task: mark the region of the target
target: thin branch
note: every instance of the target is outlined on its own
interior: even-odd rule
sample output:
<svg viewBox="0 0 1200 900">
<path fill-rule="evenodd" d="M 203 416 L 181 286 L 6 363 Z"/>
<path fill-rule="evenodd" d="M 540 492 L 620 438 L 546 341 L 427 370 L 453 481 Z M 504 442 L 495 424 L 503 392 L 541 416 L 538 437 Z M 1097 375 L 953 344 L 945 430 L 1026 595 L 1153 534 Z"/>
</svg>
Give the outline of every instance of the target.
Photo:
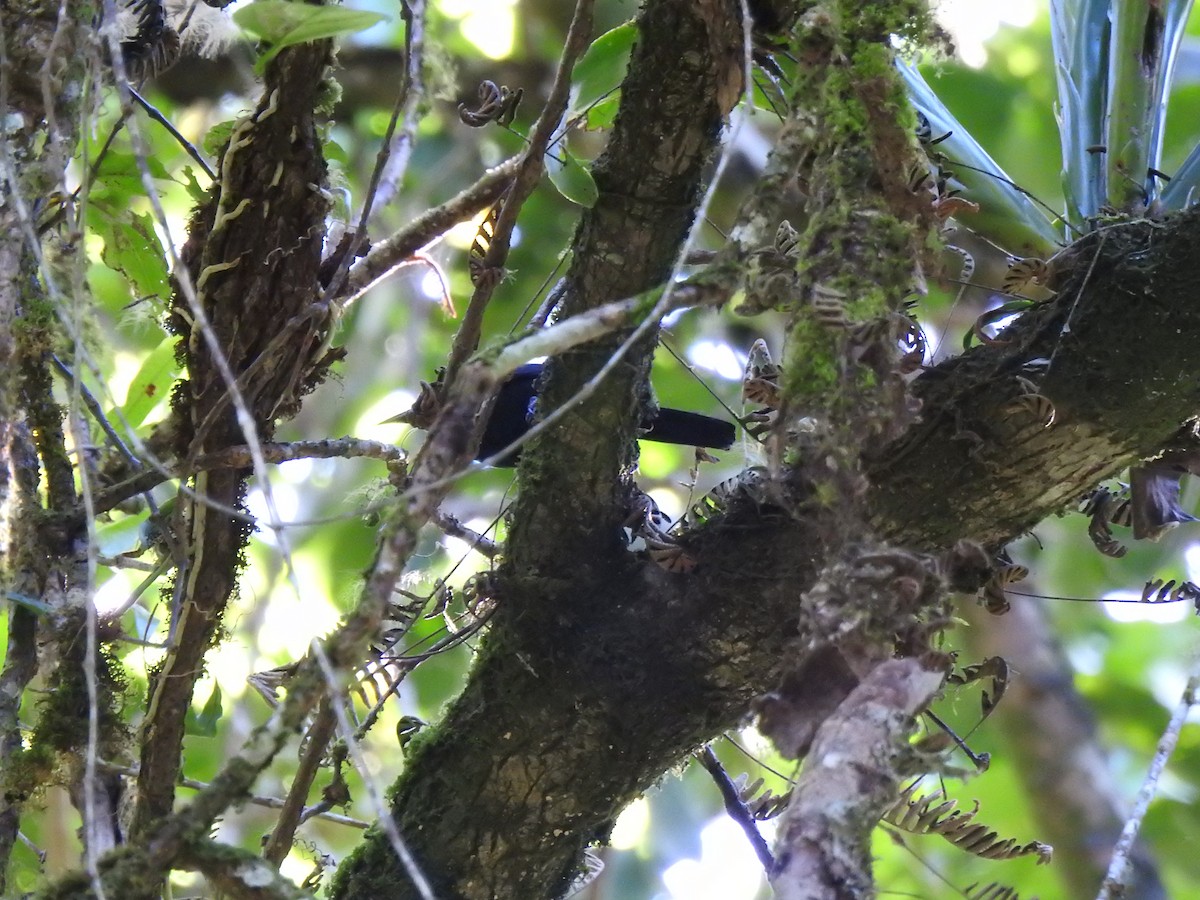
<svg viewBox="0 0 1200 900">
<path fill-rule="evenodd" d="M 406 170 L 415 138 L 419 107 L 424 95 L 421 68 L 423 60 L 425 0 L 401 0 L 401 14 L 405 24 L 405 71 L 364 199 L 355 232 L 329 284 L 326 294 L 335 298 L 346 281 L 351 263 L 355 260 L 366 239 L 369 219 L 374 205 L 386 205 L 395 194 Z M 399 134 L 395 135 L 397 124 L 402 116 L 403 124 Z M 396 156 L 388 165 L 394 149 Z"/>
<path fill-rule="evenodd" d="M 751 844 L 760 863 L 769 877 L 775 870 L 775 860 L 765 840 L 758 829 L 756 820 L 742 800 L 736 787 L 724 769 L 710 746 L 706 745 L 703 749 L 695 754 L 697 760 L 711 776 L 721 795 L 728 815 L 741 827 Z"/>
<path fill-rule="evenodd" d="M 288 854 L 294 841 L 295 833 L 305 809 L 308 794 L 324 759 L 328 745 L 335 732 L 337 722 L 328 698 L 321 702 L 306 735 L 306 742 L 299 766 L 294 777 L 274 828 L 263 850 L 263 857 L 275 867 L 279 867 Z"/>
<path fill-rule="evenodd" d="M 347 281 L 338 294 L 326 293 L 327 299 L 339 301 L 345 307 L 352 305 L 376 283 L 410 260 L 412 256 L 443 235 L 455 225 L 472 217 L 496 202 L 507 187 L 522 160 L 520 156 L 511 158 L 489 170 L 474 184 L 439 206 L 425 212 L 407 226 L 372 247 L 366 256 L 351 265 Z"/>
<path fill-rule="evenodd" d="M 404 515 L 397 516 L 389 532 L 385 533 L 355 609 L 350 612 L 320 650 L 320 664 L 311 656 L 302 664 L 289 686 L 287 695 L 265 724 L 253 731 L 241 749 L 187 807 L 159 821 L 145 851 L 137 860 L 112 859 L 110 869 L 119 870 L 122 865 L 136 865 L 140 871 L 164 872 L 186 849 L 190 836 L 208 829 L 219 814 L 247 793 L 260 772 L 266 768 L 323 697 L 328 683 L 339 683 L 331 674 L 336 670 L 350 678 L 371 636 L 376 634 L 404 566 L 417 547 L 420 530 L 435 511 L 447 491 L 449 472 L 466 464 L 462 423 L 472 420 L 480 398 L 495 385 L 484 367 L 468 367 L 449 398 L 457 413 L 441 418 L 422 449 L 413 473 L 414 490 L 410 491 Z"/>
<path fill-rule="evenodd" d="M 108 421 L 99 403 L 95 397 L 75 374 L 56 354 L 51 354 L 51 360 L 56 367 L 79 394 L 79 398 L 117 451 L 135 468 L 141 468 L 141 463 L 116 432 Z"/>
<path fill-rule="evenodd" d="M 330 697 L 329 702 L 335 712 L 338 731 L 363 782 L 378 817 L 377 825 L 383 829 L 391 845 L 423 900 L 435 900 L 433 890 L 397 827 L 382 790 L 367 765 L 360 746 L 354 738 L 354 730 L 346 712 L 345 699 L 340 689 L 341 682 L 323 646 L 318 642 L 314 642 L 311 649 L 325 678 Z"/>
<path fill-rule="evenodd" d="M 164 127 L 184 150 L 200 167 L 210 180 L 216 181 L 217 175 L 195 146 L 182 135 L 169 119 L 150 103 L 135 89 L 130 85 L 128 89 L 131 96 L 143 109 L 151 119 Z"/>
<path fill-rule="evenodd" d="M 370 827 L 369 822 L 349 816 L 326 812 L 316 816 L 331 823 L 364 830 Z M 261 795 L 251 795 L 245 798 L 245 802 L 268 809 L 283 809 L 286 801 L 280 798 Z M 136 777 L 138 770 L 136 766 L 121 766 L 101 759 L 98 764 L 102 769 L 128 777 Z M 210 783 L 190 778 L 182 778 L 179 782 L 180 786 L 191 790 L 202 791 L 211 788 Z"/>
<path fill-rule="evenodd" d="M 1159 740 L 1156 752 L 1135 801 L 1134 806 L 1123 827 L 1097 900 L 1110 900 L 1125 894 L 1129 858 L 1150 803 L 1156 794 L 1158 781 L 1177 743 L 1187 716 L 1200 698 L 1200 671 L 1194 668 L 1167 726 Z"/>
<path fill-rule="evenodd" d="M 237 446 L 197 457 L 190 466 L 171 470 L 147 470 L 96 494 L 95 502 L 98 513 L 108 511 L 131 497 L 142 493 L 157 485 L 174 478 L 182 478 L 204 471 L 233 468 L 247 468 L 253 459 L 249 446 Z M 274 464 L 305 458 L 323 459 L 364 457 L 389 462 L 405 459 L 405 453 L 394 445 L 374 441 L 345 437 L 337 439 L 302 441 L 287 443 L 266 443 L 261 446 L 263 461 Z"/>
<path fill-rule="evenodd" d="M 178 857 L 180 866 L 201 872 L 223 897 L 229 897 L 235 900 L 311 900 L 312 895 L 296 886 L 293 882 L 281 875 L 266 861 L 246 851 L 202 837 L 190 842 Z"/>
<path fill-rule="evenodd" d="M 464 525 L 455 517 L 439 510 L 434 517 L 434 522 L 445 534 L 468 543 L 471 550 L 475 550 L 489 559 L 493 559 L 499 554 L 500 550 L 496 542 L 486 536 Z"/>
<path fill-rule="evenodd" d="M 451 384 L 462 366 L 478 347 L 485 309 L 500 279 L 488 275 L 502 272 L 509 252 L 511 237 L 522 206 L 540 181 L 545 167 L 544 158 L 559 122 L 565 113 L 569 99 L 571 75 L 576 61 L 586 49 L 591 32 L 593 0 L 578 0 L 560 58 L 554 81 L 541 114 L 531 130 L 527 147 L 521 158 L 520 167 L 502 200 L 497 220 L 482 264 L 485 275 L 479 278 L 448 358 L 445 383 Z"/>
</svg>

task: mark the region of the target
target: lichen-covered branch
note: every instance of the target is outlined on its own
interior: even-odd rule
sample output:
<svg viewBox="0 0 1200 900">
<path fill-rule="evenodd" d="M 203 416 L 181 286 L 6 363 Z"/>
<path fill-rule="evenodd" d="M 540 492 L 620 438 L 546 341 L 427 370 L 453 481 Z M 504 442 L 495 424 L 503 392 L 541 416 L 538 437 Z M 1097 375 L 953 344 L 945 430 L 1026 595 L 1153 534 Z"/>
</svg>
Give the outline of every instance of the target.
<svg viewBox="0 0 1200 900">
<path fill-rule="evenodd" d="M 417 740 L 394 797 L 397 819 L 430 877 L 448 897 L 551 896 L 569 883 L 584 845 L 603 840 L 618 811 L 696 746 L 741 719 L 754 696 L 773 687 L 799 633 L 798 614 L 825 563 L 820 502 L 795 492 L 787 512 L 762 497 L 743 498 L 687 538 L 699 566 L 689 575 L 670 575 L 622 549 L 617 526 L 628 505 L 627 485 L 645 356 L 638 355 L 609 388 L 526 450 L 495 617 L 468 686 L 441 723 Z M 1141 223 L 1110 230 L 1104 247 L 1091 239 L 1065 267 L 1058 298 L 1011 328 L 1003 343 L 977 350 L 917 380 L 923 420 L 899 440 L 881 432 L 868 464 L 864 519 L 891 544 L 938 551 L 970 536 L 990 545 L 1006 542 L 1139 454 L 1152 454 L 1174 435 L 1196 391 L 1200 351 L 1187 340 L 1196 312 L 1182 274 L 1200 236 L 1200 214 L 1163 224 Z M 698 195 L 689 160 L 703 158 L 712 120 L 696 114 L 718 81 L 711 70 L 659 70 L 648 52 L 633 57 L 617 128 L 596 174 L 601 199 L 580 223 L 564 309 L 571 314 L 638 289 L 630 281 L 663 277 L 687 227 L 686 208 Z M 647 48 L 666 32 L 685 60 L 705 57 L 710 26 L 676 3 L 648 3 L 639 22 Z M 411 897 L 382 840 L 372 837 L 339 873 L 334 896 L 348 898 L 387 888 Z M 554 359 L 542 398 L 547 410 L 571 399 L 610 354 L 616 339 Z M 1004 377 L 1039 359 L 1051 361 L 1039 383 L 1063 416 L 1051 426 L 1002 411 L 1018 397 Z M 893 246 L 895 273 L 912 271 L 908 238 Z M 1119 353 L 1105 321 L 1122 321 Z M 662 121 L 687 122 L 691 130 L 656 130 Z M 846 668 L 846 694 L 862 674 Z M 1145 384 L 1155 385 L 1153 410 L 1146 404 Z M 854 196 L 849 182 L 835 182 L 847 199 Z M 1147 330 L 1134 324 L 1151 311 Z"/>
<path fill-rule="evenodd" d="M 870 835 L 915 762 L 907 739 L 913 727 L 913 716 L 926 706 L 942 683 L 943 668 L 926 668 L 918 659 L 886 661 L 870 672 L 820 728 L 785 813 L 776 849 L 777 867 L 770 880 L 778 900 L 797 900 L 814 897 L 851 900 L 874 895 L 870 872 Z"/>
<path fill-rule="evenodd" d="M 0 7 L 0 118 L 4 123 L 0 144 L 0 217 L 0 535 L 0 588 L 43 603 L 53 610 L 53 635 L 31 609 L 9 604 L 7 649 L 0 677 L 0 768 L 6 780 L 0 795 L 0 893 L 5 892 L 9 860 L 18 832 L 24 799 L 40 788 L 56 761 L 55 752 L 84 748 L 88 739 L 77 715 L 82 692 L 80 645 L 71 643 L 83 622 L 79 574 L 70 554 L 80 529 L 44 529 L 45 505 L 60 513 L 75 502 L 74 478 L 63 438 L 61 410 L 54 399 L 49 357 L 61 332 L 58 318 L 69 305 L 64 298 L 71 285 L 53 282 L 42 268 L 42 249 L 33 211 L 37 203 L 62 189 L 68 159 L 74 151 L 87 67 L 92 54 L 90 24 L 83 11 L 67 12 L 58 3 L 32 1 Z M 77 704 L 66 717 L 63 708 L 42 710 L 38 727 L 60 739 L 26 753 L 18 715 L 24 690 L 37 671 L 39 642 L 58 644 L 62 664 L 52 677 L 66 705 Z M 61 679 L 74 668 L 76 683 L 63 686 Z"/>
</svg>

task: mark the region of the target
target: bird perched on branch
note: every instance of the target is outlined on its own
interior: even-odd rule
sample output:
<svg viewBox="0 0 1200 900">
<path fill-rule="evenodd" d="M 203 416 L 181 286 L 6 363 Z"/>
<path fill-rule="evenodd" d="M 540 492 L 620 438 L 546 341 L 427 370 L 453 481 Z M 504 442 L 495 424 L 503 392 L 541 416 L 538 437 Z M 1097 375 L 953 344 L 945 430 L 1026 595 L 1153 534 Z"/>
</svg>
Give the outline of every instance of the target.
<svg viewBox="0 0 1200 900">
<path fill-rule="evenodd" d="M 500 388 L 485 427 L 476 456 L 477 460 L 484 460 L 494 456 L 526 433 L 532 426 L 536 410 L 537 384 L 545 363 L 537 362 L 520 366 Z M 661 407 L 654 415 L 641 423 L 643 430 L 639 438 L 654 441 L 715 449 L 729 449 L 735 440 L 736 430 L 732 423 L 701 414 Z M 436 386 L 423 384 L 422 396 L 411 411 L 385 421 L 392 422 L 401 421 L 419 427 L 428 427 L 436 416 L 437 395 Z M 497 466 L 510 467 L 515 465 L 520 455 L 519 449 L 492 463 Z"/>
<path fill-rule="evenodd" d="M 486 459 L 494 455 L 526 433 L 532 425 L 535 413 L 537 382 L 543 370 L 544 363 L 530 363 L 519 367 L 501 387 L 483 433 L 476 459 Z M 639 438 L 654 441 L 715 449 L 729 449 L 736 437 L 736 427 L 730 422 L 701 414 L 661 407 L 653 417 L 641 423 L 644 430 Z M 499 466 L 514 466 L 520 454 L 519 450 L 494 463 Z"/>
</svg>

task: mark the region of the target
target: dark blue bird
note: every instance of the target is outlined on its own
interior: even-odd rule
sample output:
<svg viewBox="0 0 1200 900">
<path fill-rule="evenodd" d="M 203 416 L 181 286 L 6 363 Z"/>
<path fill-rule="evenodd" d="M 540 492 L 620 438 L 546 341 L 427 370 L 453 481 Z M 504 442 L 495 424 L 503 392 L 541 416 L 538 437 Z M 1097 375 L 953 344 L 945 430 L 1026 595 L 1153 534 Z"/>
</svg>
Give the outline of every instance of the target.
<svg viewBox="0 0 1200 900">
<path fill-rule="evenodd" d="M 518 368 L 501 387 L 484 430 L 476 458 L 481 460 L 491 457 L 525 434 L 533 423 L 536 401 L 536 383 L 543 370 L 543 363 L 529 363 Z M 638 437 L 648 440 L 715 449 L 729 449 L 735 440 L 736 430 L 732 423 L 700 414 L 668 408 L 660 408 L 652 419 L 642 422 L 644 432 Z M 499 466 L 514 466 L 520 454 L 519 449 L 493 464 Z"/>
</svg>

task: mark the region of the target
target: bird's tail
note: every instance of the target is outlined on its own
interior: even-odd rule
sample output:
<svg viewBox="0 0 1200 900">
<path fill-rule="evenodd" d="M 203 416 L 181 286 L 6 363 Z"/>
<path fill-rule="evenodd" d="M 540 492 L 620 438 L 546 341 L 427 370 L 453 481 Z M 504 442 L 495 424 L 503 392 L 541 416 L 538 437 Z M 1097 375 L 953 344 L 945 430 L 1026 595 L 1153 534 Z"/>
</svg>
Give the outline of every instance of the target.
<svg viewBox="0 0 1200 900">
<path fill-rule="evenodd" d="M 648 430 L 640 438 L 662 442 L 726 450 L 731 447 L 736 437 L 735 425 L 727 421 L 695 413 L 662 407 Z"/>
</svg>

